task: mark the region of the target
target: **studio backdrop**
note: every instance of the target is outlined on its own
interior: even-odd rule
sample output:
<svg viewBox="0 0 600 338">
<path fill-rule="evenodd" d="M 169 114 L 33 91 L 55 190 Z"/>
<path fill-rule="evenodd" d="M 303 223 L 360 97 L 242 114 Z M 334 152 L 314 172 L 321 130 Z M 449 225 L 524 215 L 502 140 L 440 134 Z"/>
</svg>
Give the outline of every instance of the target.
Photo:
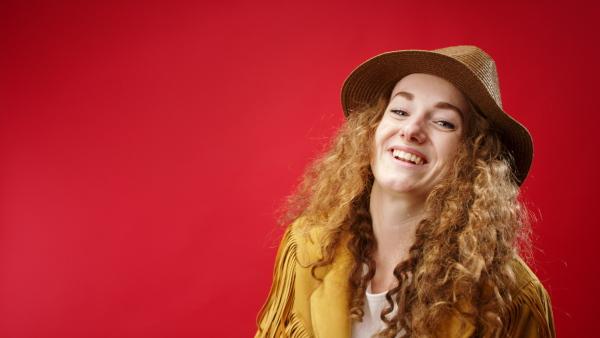
<svg viewBox="0 0 600 338">
<path fill-rule="evenodd" d="M 552 297 L 557 332 L 560 337 L 583 337 L 595 332 L 598 247 L 597 194 L 600 188 L 597 176 L 600 116 L 597 112 L 599 33 L 597 22 L 598 5 L 588 2 L 509 1 L 499 2 L 471 1 L 222 1 L 16 1 L 0 4 L 0 337 L 250 337 L 254 333 L 256 316 L 270 288 L 275 253 L 283 229 L 277 227 L 277 211 L 294 188 L 307 163 L 320 154 L 343 119 L 338 93 L 346 76 L 363 61 L 382 52 L 403 49 L 432 49 L 464 44 L 480 46 L 497 61 L 505 110 L 526 126 L 534 137 L 535 151 L 532 172 L 521 190 L 534 215 L 535 270 Z"/>
</svg>

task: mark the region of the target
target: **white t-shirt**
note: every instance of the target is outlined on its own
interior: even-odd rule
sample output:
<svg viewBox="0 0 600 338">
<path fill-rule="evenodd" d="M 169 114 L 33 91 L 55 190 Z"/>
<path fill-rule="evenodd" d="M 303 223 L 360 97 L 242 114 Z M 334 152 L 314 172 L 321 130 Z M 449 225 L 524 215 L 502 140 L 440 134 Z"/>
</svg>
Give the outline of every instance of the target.
<svg viewBox="0 0 600 338">
<path fill-rule="evenodd" d="M 389 305 L 385 297 L 387 292 L 375 294 L 371 294 L 371 286 L 369 282 L 366 290 L 363 321 L 353 323 L 351 338 L 368 338 L 384 329 L 386 324 L 380 318 L 382 310 Z M 397 307 L 395 307 L 391 314 L 386 315 L 390 318 L 397 313 Z M 396 337 L 403 337 L 406 331 L 402 330 Z"/>
</svg>

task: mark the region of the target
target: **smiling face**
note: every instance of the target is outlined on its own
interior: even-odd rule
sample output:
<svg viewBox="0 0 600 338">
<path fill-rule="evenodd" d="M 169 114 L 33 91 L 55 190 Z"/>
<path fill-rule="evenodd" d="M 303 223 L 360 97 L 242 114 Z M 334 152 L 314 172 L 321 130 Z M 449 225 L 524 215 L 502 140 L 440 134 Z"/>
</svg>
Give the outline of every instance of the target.
<svg viewBox="0 0 600 338">
<path fill-rule="evenodd" d="M 380 189 L 395 195 L 405 195 L 413 199 L 424 200 L 432 189 L 449 173 L 460 142 L 466 131 L 466 123 L 470 109 L 469 101 L 462 92 L 449 82 L 436 76 L 425 74 L 411 74 L 399 81 L 393 90 L 390 101 L 375 132 L 375 148 L 371 164 L 375 180 L 373 189 Z"/>
</svg>

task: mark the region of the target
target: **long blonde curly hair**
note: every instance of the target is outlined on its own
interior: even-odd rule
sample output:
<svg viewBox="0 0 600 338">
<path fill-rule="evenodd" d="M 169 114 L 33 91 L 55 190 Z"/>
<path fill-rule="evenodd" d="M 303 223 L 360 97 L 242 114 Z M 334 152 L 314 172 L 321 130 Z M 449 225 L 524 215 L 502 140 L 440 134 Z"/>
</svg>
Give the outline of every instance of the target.
<svg viewBox="0 0 600 338">
<path fill-rule="evenodd" d="M 464 320 L 476 324 L 478 336 L 499 336 L 502 332 L 502 318 L 507 305 L 510 301 L 509 286 L 515 281 L 511 263 L 518 249 L 529 246 L 527 212 L 519 200 L 519 189 L 511 169 L 511 160 L 487 120 L 479 113 L 473 113 L 468 122 L 468 132 L 461 142 L 450 176 L 433 189 L 426 200 L 424 215 L 416 230 L 415 241 L 409 252 L 409 258 L 397 265 L 394 272 L 398 284 L 385 295 L 389 305 L 380 315 L 387 327 L 376 336 L 393 338 L 404 328 L 406 336 L 433 337 L 447 321 L 458 312 Z M 334 262 L 336 246 L 346 243 L 354 258 L 349 277 L 350 293 L 350 314 L 352 321 L 362 321 L 364 296 L 368 283 L 375 275 L 375 263 L 372 256 L 376 244 L 368 205 L 374 178 L 370 168 L 375 131 L 388 104 L 388 96 L 382 96 L 377 104 L 351 114 L 332 142 L 331 149 L 308 167 L 296 193 L 288 199 L 287 222 L 302 217 L 306 226 L 323 228 L 325 240 L 321 243 L 322 258 L 313 264 L 311 271 Z"/>
</svg>

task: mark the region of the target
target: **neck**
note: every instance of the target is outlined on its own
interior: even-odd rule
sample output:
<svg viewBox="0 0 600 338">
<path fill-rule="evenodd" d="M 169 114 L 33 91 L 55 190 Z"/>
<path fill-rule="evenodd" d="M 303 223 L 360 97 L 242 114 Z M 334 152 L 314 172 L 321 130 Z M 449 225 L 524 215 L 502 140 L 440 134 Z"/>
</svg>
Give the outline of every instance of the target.
<svg viewBox="0 0 600 338">
<path fill-rule="evenodd" d="M 386 191 L 375 182 L 372 191 L 370 201 L 370 211 L 372 219 L 374 235 L 377 242 L 375 257 L 376 262 L 384 264 L 391 264 L 394 266 L 400 262 L 408 258 L 408 253 L 410 248 L 414 243 L 416 228 L 423 215 L 424 199 L 419 199 L 409 198 L 410 196 L 399 195 Z"/>
</svg>

